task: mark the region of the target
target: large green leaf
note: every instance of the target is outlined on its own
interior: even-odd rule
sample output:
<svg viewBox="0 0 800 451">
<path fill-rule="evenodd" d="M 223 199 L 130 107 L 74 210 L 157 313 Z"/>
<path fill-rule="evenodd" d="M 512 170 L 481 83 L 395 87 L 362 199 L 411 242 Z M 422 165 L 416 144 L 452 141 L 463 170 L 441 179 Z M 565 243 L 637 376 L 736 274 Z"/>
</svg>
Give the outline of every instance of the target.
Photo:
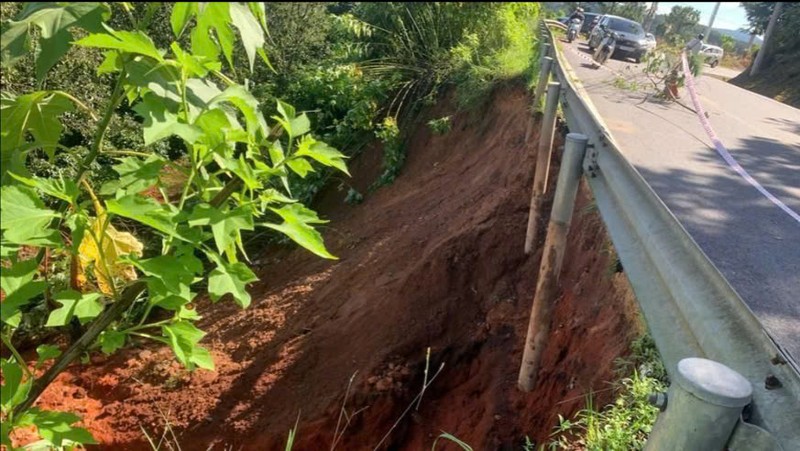
<svg viewBox="0 0 800 451">
<path fill-rule="evenodd" d="M 280 115 L 272 118 L 279 122 L 290 137 L 298 137 L 307 133 L 310 131 L 310 122 L 305 113 L 303 113 L 299 116 L 296 115 L 296 111 L 294 107 L 278 99 L 277 104 L 277 109 Z"/>
<path fill-rule="evenodd" d="M 172 30 L 176 38 L 180 38 L 189 22 L 198 12 L 198 6 L 197 2 L 176 2 L 174 4 L 170 19 Z"/>
<path fill-rule="evenodd" d="M 121 159 L 119 164 L 113 166 L 114 170 L 120 177 L 110 181 L 103 185 L 100 191 L 100 195 L 111 195 L 123 190 L 127 194 L 139 193 L 156 184 L 162 169 L 166 162 L 163 158 L 157 155 L 151 155 L 144 160 L 137 157 L 128 157 Z"/>
<path fill-rule="evenodd" d="M 0 389 L 0 403 L 3 413 L 19 404 L 26 399 L 32 383 L 32 379 L 30 378 L 23 382 L 23 368 L 12 358 L 8 360 L 0 360 L 0 368 L 2 369 L 3 383 Z"/>
<path fill-rule="evenodd" d="M 290 169 L 302 178 L 304 178 L 310 172 L 314 172 L 314 168 L 309 162 L 302 158 L 297 158 L 293 157 L 286 163 Z"/>
<path fill-rule="evenodd" d="M 229 103 L 233 105 L 241 111 L 245 118 L 247 130 L 250 135 L 254 137 L 258 137 L 258 132 L 262 138 L 266 138 L 269 132 L 267 124 L 259 109 L 259 104 L 257 100 L 247 89 L 240 85 L 232 85 L 209 102 L 209 108 L 212 108 L 222 103 Z"/>
<path fill-rule="evenodd" d="M 198 9 L 197 24 L 191 35 L 191 41 L 192 53 L 207 57 L 213 60 L 219 60 L 220 49 L 224 55 L 231 68 L 234 68 L 232 59 L 234 43 L 234 36 L 230 24 L 231 20 L 228 2 L 213 2 L 201 4 Z"/>
<path fill-rule="evenodd" d="M 164 255 L 134 262 L 139 269 L 147 276 L 147 282 L 151 303 L 167 309 L 174 310 L 192 301 L 194 295 L 189 288 L 196 275 L 202 273 L 202 263 L 190 253 L 179 256 L 173 255 Z"/>
<path fill-rule="evenodd" d="M 4 267 L 0 273 L 0 286 L 7 297 L 12 294 L 18 289 L 24 285 L 32 281 L 36 274 L 38 267 L 38 261 L 34 258 L 16 262 L 9 267 Z"/>
<path fill-rule="evenodd" d="M 322 224 L 328 221 L 319 219 L 313 211 L 306 208 L 300 204 L 288 204 L 278 208 L 271 208 L 269 209 L 281 216 L 285 222 L 278 224 L 267 223 L 263 225 L 285 234 L 299 245 L 324 258 L 333 259 L 338 259 L 329 253 L 325 247 L 321 234 L 309 224 Z"/>
<path fill-rule="evenodd" d="M 56 230 L 49 228 L 51 220 L 59 216 L 55 211 L 45 208 L 43 203 L 31 188 L 23 186 L 7 186 L 0 187 L 0 200 L 2 204 L 0 211 L 0 228 L 3 232 L 3 240 L 15 244 L 42 245 L 56 245 L 61 243 L 60 236 Z"/>
<path fill-rule="evenodd" d="M 38 189 L 46 194 L 65 201 L 71 204 L 75 203 L 79 194 L 79 189 L 75 181 L 67 179 L 66 181 L 61 175 L 58 179 L 53 178 L 31 177 L 25 177 L 10 173 L 11 177 L 28 186 Z"/>
<path fill-rule="evenodd" d="M 194 143 L 201 137 L 202 131 L 197 127 L 193 125 L 187 124 L 179 120 L 178 116 L 169 111 L 161 100 L 155 96 L 149 94 L 145 96 L 143 101 L 138 103 L 133 109 L 144 118 L 143 128 L 145 145 L 148 145 L 159 140 L 167 138 L 173 135 L 177 135 L 184 139 L 187 143 Z"/>
<path fill-rule="evenodd" d="M 171 48 L 182 71 L 186 73 L 187 77 L 204 77 L 212 70 L 221 70 L 221 63 L 214 61 L 208 61 L 208 59 L 204 57 L 198 57 L 183 50 L 177 42 L 172 42 Z"/>
<path fill-rule="evenodd" d="M 0 305 L 0 317 L 3 322 L 13 327 L 18 327 L 21 319 L 21 313 L 20 308 L 28 303 L 33 298 L 42 294 L 47 287 L 46 281 L 33 281 L 28 282 L 21 286 L 11 294 L 8 294 Z"/>
<path fill-rule="evenodd" d="M 339 151 L 323 142 L 319 142 L 307 135 L 299 142 L 295 156 L 306 156 L 312 158 L 322 164 L 333 167 L 349 175 L 345 162 L 345 156 Z"/>
<path fill-rule="evenodd" d="M 157 61 L 163 61 L 162 53 L 158 50 L 150 37 L 140 31 L 128 32 L 130 31 L 117 31 L 105 26 L 107 33 L 94 33 L 74 43 L 80 46 L 98 48 L 109 50 L 116 50 L 129 53 L 141 55 L 151 58 Z"/>
<path fill-rule="evenodd" d="M 139 89 L 135 91 L 154 95 L 158 97 L 155 101 L 164 103 L 163 107 L 168 111 L 173 112 L 182 107 L 182 98 L 180 86 L 181 82 L 181 72 L 170 65 L 160 64 L 150 59 L 137 59 L 124 64 L 128 74 L 127 80 L 130 85 Z M 209 107 L 209 102 L 215 97 L 219 95 L 222 91 L 207 79 L 190 78 L 186 83 L 186 99 L 189 110 L 189 122 L 193 121 L 204 111 Z"/>
<path fill-rule="evenodd" d="M 218 251 L 222 253 L 231 249 L 233 245 L 241 240 L 241 230 L 254 230 L 254 223 L 252 213 L 249 209 L 242 207 L 228 211 L 224 211 L 206 204 L 199 204 L 188 218 L 188 223 L 190 227 L 209 225 L 211 226 L 212 231 Z"/>
<path fill-rule="evenodd" d="M 151 227 L 165 234 L 177 237 L 183 239 L 188 239 L 177 232 L 177 225 L 175 222 L 175 212 L 165 205 L 160 204 L 154 199 L 136 194 L 132 194 L 118 199 L 113 199 L 106 202 L 107 209 L 110 213 L 129 218 Z"/>
<path fill-rule="evenodd" d="M 94 318 L 103 311 L 103 304 L 99 301 L 101 297 L 101 293 L 89 293 L 83 294 L 73 290 L 68 290 L 56 293 L 53 299 L 62 306 L 50 312 L 46 326 L 51 327 L 66 326 L 74 316 L 83 324 Z"/>
<path fill-rule="evenodd" d="M 102 333 L 98 339 L 103 353 L 108 355 L 113 353 L 125 345 L 126 335 L 127 334 L 112 330 L 107 330 Z"/>
<path fill-rule="evenodd" d="M 230 14 L 233 25 L 238 29 L 242 39 L 242 43 L 248 58 L 251 73 L 254 69 L 255 57 L 259 50 L 264 48 L 265 38 L 263 30 L 258 20 L 253 14 L 248 6 L 237 2 L 230 2 Z"/>
<path fill-rule="evenodd" d="M 92 444 L 97 444 L 92 435 L 86 429 L 78 427 L 74 427 L 73 424 L 80 421 L 80 417 L 74 414 L 66 412 L 48 411 L 43 411 L 38 408 L 32 408 L 25 412 L 16 425 L 22 427 L 35 425 L 40 436 L 49 443 L 50 446 L 58 448 L 71 443 Z"/>
<path fill-rule="evenodd" d="M 248 307 L 251 301 L 251 297 L 246 290 L 246 284 L 259 280 L 254 273 L 244 264 L 240 262 L 230 263 L 225 262 L 218 258 L 211 258 L 217 263 L 217 267 L 210 273 L 208 283 L 208 289 L 211 300 L 215 302 L 225 295 L 229 293 L 233 296 L 235 302 L 243 308 Z"/>
<path fill-rule="evenodd" d="M 36 367 L 40 367 L 42 364 L 48 360 L 56 358 L 61 355 L 62 352 L 58 346 L 46 344 L 43 344 L 36 347 L 37 356 L 37 360 Z"/>
<path fill-rule="evenodd" d="M 205 333 L 198 329 L 189 321 L 182 320 L 168 325 L 162 326 L 162 333 L 167 338 L 170 345 L 179 361 L 190 369 L 193 369 L 195 365 L 205 369 L 214 370 L 213 361 L 208 351 L 197 345 Z"/>
<path fill-rule="evenodd" d="M 20 169 L 7 166 L 15 158 L 24 163 L 23 147 L 34 148 L 27 145 L 26 135 L 28 131 L 34 137 L 34 146 L 42 148 L 52 157 L 62 134 L 62 127 L 59 117 L 62 113 L 74 111 L 74 105 L 65 97 L 57 93 L 46 91 L 38 91 L 16 97 L 4 94 L 0 103 L 0 117 L 2 121 L 2 125 L 0 149 L 2 153 L 3 173 L 5 178 L 6 171 L 11 171 L 23 176 L 28 174 L 24 166 Z"/>
<path fill-rule="evenodd" d="M 68 50 L 73 38 L 69 28 L 79 27 L 91 32 L 100 31 L 102 22 L 109 13 L 108 7 L 102 3 L 88 2 L 60 3 L 52 2 L 32 2 L 26 4 L 21 13 L 13 20 L 3 24 L 0 49 L 3 67 L 9 67 L 30 52 L 29 37 L 34 26 L 39 28 L 41 35 L 36 56 L 35 69 L 37 80 L 41 79 L 47 72 Z"/>
</svg>

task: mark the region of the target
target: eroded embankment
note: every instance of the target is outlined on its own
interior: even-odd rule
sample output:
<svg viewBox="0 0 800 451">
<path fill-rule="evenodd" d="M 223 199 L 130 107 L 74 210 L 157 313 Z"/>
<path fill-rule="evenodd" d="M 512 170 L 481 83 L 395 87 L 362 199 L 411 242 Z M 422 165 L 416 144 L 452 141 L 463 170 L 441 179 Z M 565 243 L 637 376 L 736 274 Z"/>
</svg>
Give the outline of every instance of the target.
<svg viewBox="0 0 800 451">
<path fill-rule="evenodd" d="M 209 332 L 204 341 L 216 357 L 217 372 L 183 373 L 165 348 L 150 345 L 70 368 L 47 391 L 40 402 L 46 407 L 81 412 L 87 425 L 108 449 L 147 449 L 140 427 L 158 434 L 168 420 L 183 449 L 282 449 L 289 429 L 300 418 L 295 450 L 328 449 L 337 435 L 339 450 L 373 449 L 401 415 L 422 386 L 426 348 L 431 347 L 430 373 L 445 365 L 426 392 L 418 410 L 412 408 L 384 443 L 392 449 L 425 450 L 442 430 L 453 434 L 480 450 L 518 446 L 526 435 L 538 440 L 546 439 L 559 413 L 570 415 L 583 405 L 585 393 L 600 391 L 597 402 L 607 402 L 614 360 L 625 354 L 637 326 L 630 291 L 622 274 L 616 273 L 602 224 L 582 185 L 570 236 L 550 344 L 544 356 L 544 369 L 536 392 L 524 395 L 516 390 L 516 379 L 540 254 L 525 257 L 523 249 L 534 157 L 524 144 L 529 98 L 521 83 L 498 87 L 479 116 L 454 115 L 450 133 L 434 136 L 427 126 L 420 126 L 409 142 L 407 167 L 393 185 L 380 189 L 356 207 L 342 203 L 345 192 L 334 187 L 320 201 L 320 210 L 332 221 L 324 232 L 329 248 L 341 260 L 325 262 L 302 250 L 277 252 L 265 259 L 249 310 L 240 310 L 231 303 L 200 305 L 203 329 Z M 353 163 L 354 186 L 364 192 L 378 171 L 379 155 L 372 151 Z M 345 409 L 353 416 L 343 434 L 336 435 L 337 422 L 351 375 L 355 374 Z M 447 101 L 429 113 L 432 118 L 448 114 Z"/>
</svg>

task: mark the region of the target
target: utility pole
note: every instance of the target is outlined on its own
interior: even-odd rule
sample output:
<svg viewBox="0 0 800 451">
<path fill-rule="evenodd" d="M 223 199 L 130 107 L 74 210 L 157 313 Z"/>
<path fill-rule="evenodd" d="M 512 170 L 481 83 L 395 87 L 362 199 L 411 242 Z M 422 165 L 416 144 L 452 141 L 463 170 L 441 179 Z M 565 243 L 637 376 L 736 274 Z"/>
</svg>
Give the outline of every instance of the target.
<svg viewBox="0 0 800 451">
<path fill-rule="evenodd" d="M 774 9 L 767 27 L 762 45 L 751 68 L 750 75 L 751 77 L 755 76 L 759 72 L 769 46 L 773 32 L 776 26 L 777 20 L 781 13 L 783 2 L 776 2 Z"/>
<path fill-rule="evenodd" d="M 713 24 L 719 8 L 721 3 L 722 2 L 717 2 L 712 13 L 709 23 L 706 30 L 705 37 L 706 42 L 708 42 L 710 38 Z"/>
<path fill-rule="evenodd" d="M 651 2 L 651 6 L 646 16 L 645 22 L 645 32 L 650 32 L 652 25 L 654 21 L 658 6 L 658 2 Z"/>
</svg>

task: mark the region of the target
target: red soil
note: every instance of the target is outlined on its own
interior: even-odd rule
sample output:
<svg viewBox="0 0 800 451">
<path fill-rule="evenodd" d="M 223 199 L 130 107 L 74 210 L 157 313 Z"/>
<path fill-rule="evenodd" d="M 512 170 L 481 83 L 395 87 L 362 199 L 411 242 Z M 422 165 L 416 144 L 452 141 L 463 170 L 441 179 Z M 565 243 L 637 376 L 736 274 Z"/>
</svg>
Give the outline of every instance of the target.
<svg viewBox="0 0 800 451">
<path fill-rule="evenodd" d="M 338 442 L 338 450 L 372 449 L 400 417 L 422 386 L 426 348 L 431 347 L 430 374 L 445 365 L 424 395 L 418 411 L 412 408 L 381 446 L 390 449 L 427 449 L 442 430 L 453 434 L 478 449 L 517 449 L 527 435 L 541 443 L 546 440 L 560 413 L 568 417 L 584 405 L 584 393 L 606 389 L 613 378 L 614 359 L 625 354 L 637 325 L 625 276 L 609 273 L 608 241 L 597 213 L 583 208 L 590 204 L 585 186 L 581 188 L 562 275 L 563 293 L 555 307 L 553 330 L 536 391 L 527 395 L 516 390 L 516 379 L 540 254 L 526 256 L 522 253 L 534 157 L 524 144 L 529 99 L 523 86 L 511 85 L 498 88 L 481 118 L 454 115 L 450 132 L 440 137 L 421 125 L 409 143 L 407 164 L 397 182 L 366 197 L 363 205 L 344 205 L 344 192 L 332 190 L 322 198 L 320 210 L 332 221 L 324 232 L 329 249 L 341 260 L 326 262 L 302 250 L 273 252 L 260 270 L 261 282 L 252 287 L 253 305 L 245 311 L 228 302 L 201 306 L 204 343 L 214 353 L 217 371 L 184 372 L 167 349 L 151 344 L 126 350 L 86 365 L 74 365 L 51 385 L 38 403 L 45 408 L 76 411 L 106 449 L 149 449 L 140 428 L 159 437 L 168 420 L 184 450 L 229 449 L 283 449 L 289 429 L 299 420 L 295 450 L 329 449 L 332 442 L 350 377 L 355 375 L 345 407 L 352 419 Z M 353 162 L 354 186 L 362 190 L 374 179 L 380 162 L 376 151 Z M 597 395 L 596 403 L 606 403 L 612 394 L 606 390 Z M 441 105 L 431 112 L 431 118 L 447 114 Z M 455 449 L 452 444 L 441 444 L 436 449 Z"/>
</svg>

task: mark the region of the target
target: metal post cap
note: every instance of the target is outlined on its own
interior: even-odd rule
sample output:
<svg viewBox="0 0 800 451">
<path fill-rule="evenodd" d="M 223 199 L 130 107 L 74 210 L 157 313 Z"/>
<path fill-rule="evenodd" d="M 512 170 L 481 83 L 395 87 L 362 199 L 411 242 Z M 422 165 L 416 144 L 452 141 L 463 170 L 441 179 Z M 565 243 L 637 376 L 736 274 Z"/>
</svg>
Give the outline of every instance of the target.
<svg viewBox="0 0 800 451">
<path fill-rule="evenodd" d="M 571 132 L 566 135 L 566 140 L 569 141 L 573 141 L 578 142 L 584 144 L 588 142 L 588 137 L 585 135 L 580 133 L 572 132 Z"/>
<path fill-rule="evenodd" d="M 723 407 L 742 407 L 750 403 L 752 396 L 752 386 L 749 381 L 737 372 L 722 364 L 708 359 L 694 357 L 682 359 L 678 364 L 678 370 L 675 375 L 675 380 L 684 390 L 705 401 Z"/>
</svg>

